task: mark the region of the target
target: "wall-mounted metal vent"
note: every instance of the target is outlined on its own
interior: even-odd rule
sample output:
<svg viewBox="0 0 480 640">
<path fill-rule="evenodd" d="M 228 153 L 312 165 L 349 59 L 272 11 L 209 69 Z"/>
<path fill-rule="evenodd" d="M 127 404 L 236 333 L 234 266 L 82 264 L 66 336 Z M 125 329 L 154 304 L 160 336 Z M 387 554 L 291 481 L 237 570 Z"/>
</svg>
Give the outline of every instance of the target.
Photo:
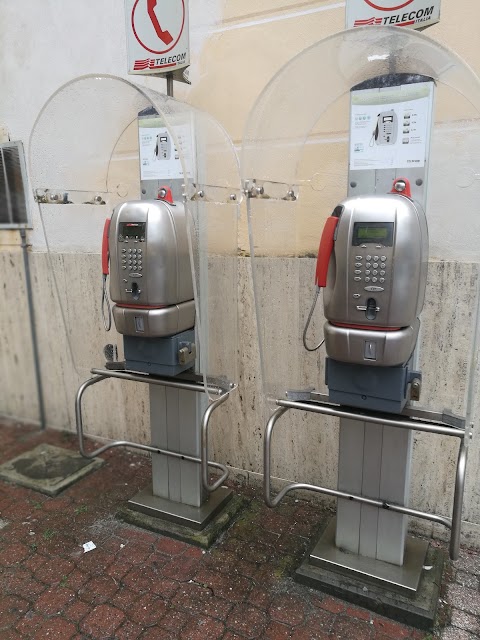
<svg viewBox="0 0 480 640">
<path fill-rule="evenodd" d="M 21 142 L 9 142 L 0 144 L 0 229 L 9 229 L 30 226 L 30 219 L 28 211 L 26 192 L 26 170 L 23 146 Z"/>
</svg>

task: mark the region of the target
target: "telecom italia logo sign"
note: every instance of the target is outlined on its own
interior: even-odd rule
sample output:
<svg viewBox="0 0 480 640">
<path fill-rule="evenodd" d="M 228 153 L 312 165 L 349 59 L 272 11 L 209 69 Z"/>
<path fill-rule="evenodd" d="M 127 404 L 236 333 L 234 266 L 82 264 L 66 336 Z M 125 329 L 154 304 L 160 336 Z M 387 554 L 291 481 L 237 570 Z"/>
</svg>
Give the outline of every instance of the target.
<svg viewBox="0 0 480 640">
<path fill-rule="evenodd" d="M 127 33 L 129 68 L 128 73 L 160 73 L 171 72 L 189 66 L 188 0 L 125 0 L 127 27 Z"/>
<path fill-rule="evenodd" d="M 346 28 L 365 26 L 396 26 L 422 29 L 440 20 L 440 0 L 347 0 L 346 23 Z"/>
</svg>

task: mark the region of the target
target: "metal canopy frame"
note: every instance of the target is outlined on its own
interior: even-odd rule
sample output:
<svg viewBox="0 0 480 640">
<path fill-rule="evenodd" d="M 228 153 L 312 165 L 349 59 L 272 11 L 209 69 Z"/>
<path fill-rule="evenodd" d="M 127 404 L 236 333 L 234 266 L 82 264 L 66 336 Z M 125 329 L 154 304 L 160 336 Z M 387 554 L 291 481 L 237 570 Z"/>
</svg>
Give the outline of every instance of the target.
<svg viewBox="0 0 480 640">
<path fill-rule="evenodd" d="M 407 407 L 399 417 L 392 414 L 367 413 L 363 411 L 344 407 L 330 403 L 327 396 L 313 392 L 311 401 L 302 401 L 277 399 L 275 402 L 278 407 L 271 416 L 266 427 L 264 442 L 264 498 L 267 505 L 272 508 L 276 507 L 287 494 L 294 490 L 308 490 L 369 505 L 375 507 L 431 521 L 444 526 L 451 530 L 449 553 L 451 560 L 457 560 L 459 556 L 461 525 L 468 448 L 467 439 L 472 437 L 472 427 L 466 428 L 464 420 L 445 411 L 441 414 L 422 409 Z M 370 499 L 365 497 L 315 485 L 302 483 L 291 483 L 284 487 L 276 496 L 272 496 L 271 487 L 271 444 L 274 428 L 278 420 L 291 409 L 356 420 L 364 421 L 403 429 L 459 438 L 460 442 L 457 464 L 452 518 L 436 515 L 380 500 Z"/>
<path fill-rule="evenodd" d="M 91 372 L 93 377 L 85 381 L 78 389 L 75 401 L 76 426 L 79 443 L 79 449 L 82 456 L 88 459 L 93 459 L 108 450 L 115 447 L 128 447 L 172 457 L 178 459 L 201 464 L 202 484 L 207 492 L 211 493 L 217 490 L 228 478 L 229 472 L 226 466 L 219 463 L 208 460 L 208 432 L 210 419 L 214 411 L 228 399 L 232 390 L 237 386 L 232 384 L 228 389 L 217 386 L 208 386 L 208 393 L 219 397 L 211 402 L 203 414 L 201 422 L 201 457 L 199 458 L 162 449 L 153 446 L 127 441 L 120 440 L 109 443 L 89 453 L 85 450 L 84 441 L 82 402 L 85 391 L 96 383 L 111 378 L 156 385 L 200 393 L 206 392 L 203 381 L 198 382 L 178 379 L 181 377 L 164 377 L 147 374 L 138 374 L 125 371 L 98 369 L 93 368 Z M 220 470 L 223 474 L 213 484 L 209 484 L 208 471 L 209 466 Z"/>
</svg>

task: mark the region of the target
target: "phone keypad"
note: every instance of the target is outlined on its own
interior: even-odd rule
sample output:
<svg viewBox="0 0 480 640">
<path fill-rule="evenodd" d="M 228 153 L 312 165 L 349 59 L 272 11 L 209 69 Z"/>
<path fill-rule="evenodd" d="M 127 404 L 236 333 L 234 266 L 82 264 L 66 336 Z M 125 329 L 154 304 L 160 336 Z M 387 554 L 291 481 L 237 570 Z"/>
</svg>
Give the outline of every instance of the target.
<svg viewBox="0 0 480 640">
<path fill-rule="evenodd" d="M 357 283 L 363 282 L 368 285 L 371 283 L 384 285 L 388 277 L 387 263 L 389 259 L 384 255 L 380 256 L 376 255 L 374 256 L 368 255 L 362 256 L 358 255 L 354 256 L 355 262 L 353 262 L 354 269 L 352 274 L 354 282 Z M 356 300 L 362 294 L 354 293 L 353 296 Z M 361 261 L 366 260 L 365 264 Z"/>
</svg>

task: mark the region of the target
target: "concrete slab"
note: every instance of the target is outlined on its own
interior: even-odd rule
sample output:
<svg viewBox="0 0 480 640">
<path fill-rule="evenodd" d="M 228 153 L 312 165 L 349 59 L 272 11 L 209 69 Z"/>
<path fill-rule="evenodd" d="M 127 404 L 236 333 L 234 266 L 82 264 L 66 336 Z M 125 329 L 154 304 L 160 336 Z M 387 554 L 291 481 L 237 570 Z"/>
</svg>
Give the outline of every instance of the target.
<svg viewBox="0 0 480 640">
<path fill-rule="evenodd" d="M 48 444 L 42 444 L 22 454 L 0 466 L 0 478 L 9 482 L 33 489 L 50 496 L 56 496 L 63 490 L 88 474 L 102 466 L 103 460 L 99 459 L 89 460 L 83 457 L 79 453 Z"/>
<path fill-rule="evenodd" d="M 153 516 L 131 509 L 126 505 L 122 506 L 117 512 L 116 517 L 123 521 L 141 528 L 161 534 L 207 549 L 215 542 L 222 532 L 232 524 L 237 515 L 244 507 L 248 502 L 244 497 L 234 494 L 230 499 L 222 510 L 214 516 L 212 520 L 200 531 L 192 527 L 179 524 L 175 522 Z"/>
</svg>

